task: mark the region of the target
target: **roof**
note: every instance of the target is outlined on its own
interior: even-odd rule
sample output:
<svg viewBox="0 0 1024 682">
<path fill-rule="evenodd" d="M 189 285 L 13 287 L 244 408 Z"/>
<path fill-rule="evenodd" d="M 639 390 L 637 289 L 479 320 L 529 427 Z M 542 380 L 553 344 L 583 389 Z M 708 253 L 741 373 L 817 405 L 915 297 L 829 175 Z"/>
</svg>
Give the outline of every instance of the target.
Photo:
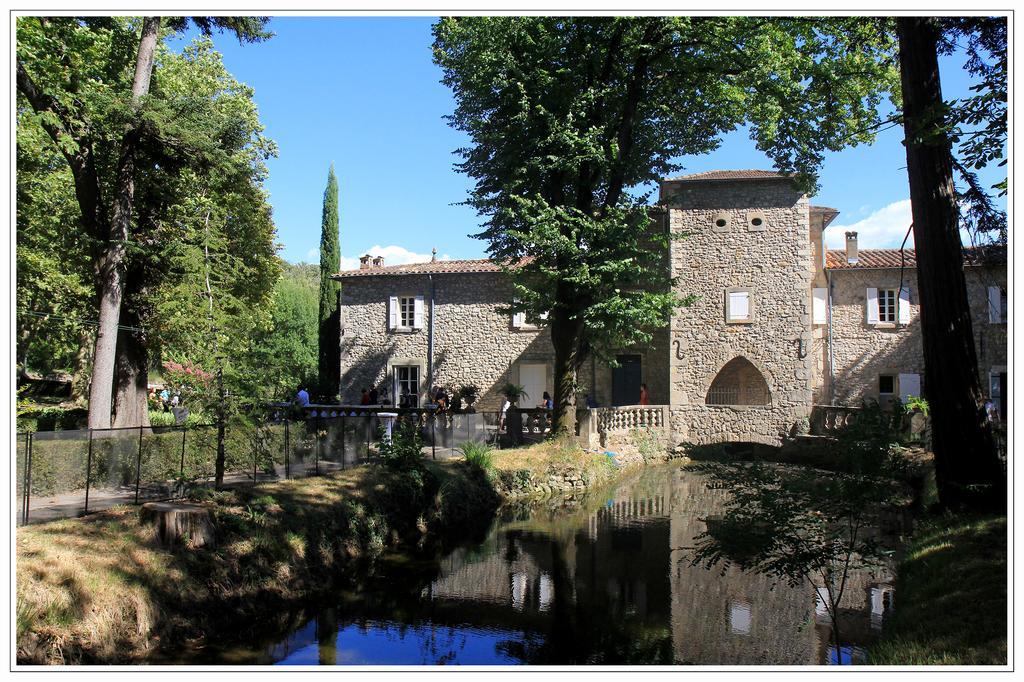
<svg viewBox="0 0 1024 682">
<path fill-rule="evenodd" d="M 409 275 L 414 274 L 443 274 L 500 272 L 502 269 L 498 262 L 490 259 L 473 259 L 469 260 L 443 260 L 387 266 L 373 267 L 339 272 L 333 275 L 333 279 L 344 279 L 356 277 Z"/>
<path fill-rule="evenodd" d="M 781 179 L 790 179 L 791 176 L 774 171 L 753 169 L 745 170 L 715 170 L 663 179 L 667 182 L 684 181 L 721 181 L 744 180 Z"/>
<path fill-rule="evenodd" d="M 845 250 L 827 250 L 825 268 L 831 270 L 860 269 L 897 269 L 901 267 L 901 253 L 901 249 L 859 249 L 858 254 L 858 263 L 852 264 L 847 262 Z M 979 266 L 1006 262 L 1006 253 L 1005 246 L 991 245 L 992 246 L 969 247 L 963 249 L 964 264 L 970 266 Z M 905 254 L 902 262 L 904 268 L 916 268 L 916 254 L 914 249 L 904 249 L 902 253 Z"/>
<path fill-rule="evenodd" d="M 824 218 L 823 223 L 823 228 L 827 227 L 839 214 L 840 210 L 830 207 L 813 205 L 808 206 L 811 214 L 822 214 Z"/>
</svg>

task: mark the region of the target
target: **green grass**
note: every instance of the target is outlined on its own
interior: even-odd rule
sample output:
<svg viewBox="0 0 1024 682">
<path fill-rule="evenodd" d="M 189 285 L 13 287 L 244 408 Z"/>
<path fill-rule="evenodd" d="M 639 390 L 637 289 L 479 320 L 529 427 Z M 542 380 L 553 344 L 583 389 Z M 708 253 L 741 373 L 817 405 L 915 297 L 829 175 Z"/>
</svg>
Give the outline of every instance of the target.
<svg viewBox="0 0 1024 682">
<path fill-rule="evenodd" d="M 884 630 L 882 640 L 869 650 L 869 663 L 883 665 L 1005 665 L 1007 661 L 1007 524 L 1005 515 L 949 515 L 925 520 L 916 532 L 898 569 L 894 613 Z"/>
</svg>

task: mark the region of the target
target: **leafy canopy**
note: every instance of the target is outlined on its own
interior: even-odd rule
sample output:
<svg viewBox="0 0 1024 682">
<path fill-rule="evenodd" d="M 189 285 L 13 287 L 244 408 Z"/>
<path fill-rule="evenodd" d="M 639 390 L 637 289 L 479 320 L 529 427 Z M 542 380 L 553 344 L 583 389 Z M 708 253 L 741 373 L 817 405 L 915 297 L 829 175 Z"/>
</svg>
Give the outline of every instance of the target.
<svg viewBox="0 0 1024 682">
<path fill-rule="evenodd" d="M 884 93 L 897 87 L 892 38 L 869 24 L 851 18 L 665 17 L 463 17 L 442 19 L 434 28 L 434 56 L 458 102 L 450 124 L 469 135 L 470 145 L 459 150 L 458 168 L 476 181 L 467 201 L 486 219 L 480 237 L 489 241 L 488 254 L 512 268 L 519 300 L 514 306 L 537 319 L 546 313 L 556 336 L 561 325 L 575 326 L 578 348 L 599 350 L 649 340 L 649 328 L 664 325 L 671 308 L 683 302 L 671 293 L 661 247 L 670 237 L 653 216 L 642 188 L 681 168 L 672 160 L 687 154 L 707 154 L 718 148 L 723 134 L 747 124 L 756 143 L 782 171 L 796 174 L 803 187 L 813 191 L 824 152 L 870 141 L 881 120 L 878 112 Z"/>
</svg>

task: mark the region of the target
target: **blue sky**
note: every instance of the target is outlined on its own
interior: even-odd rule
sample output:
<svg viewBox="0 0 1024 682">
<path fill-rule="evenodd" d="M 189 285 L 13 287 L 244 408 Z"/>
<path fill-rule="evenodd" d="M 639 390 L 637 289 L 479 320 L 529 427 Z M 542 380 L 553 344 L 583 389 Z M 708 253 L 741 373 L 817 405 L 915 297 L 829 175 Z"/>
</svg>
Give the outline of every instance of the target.
<svg viewBox="0 0 1024 682">
<path fill-rule="evenodd" d="M 285 260 L 318 262 L 322 199 L 329 165 L 334 163 L 340 186 L 340 225 L 343 268 L 354 266 L 359 254 L 384 255 L 388 265 L 427 259 L 434 246 L 440 257 L 475 258 L 484 256 L 485 243 L 467 236 L 479 231 L 479 219 L 471 208 L 457 204 L 465 199 L 472 182 L 454 169 L 454 151 L 468 139 L 450 128 L 442 117 L 454 110 L 454 101 L 431 57 L 431 17 L 294 17 L 274 17 L 269 26 L 276 36 L 263 44 L 240 46 L 232 36 L 215 35 L 215 43 L 231 73 L 253 88 L 267 135 L 278 143 L 280 155 L 269 163 L 268 189 Z M 911 221 L 901 128 L 894 128 L 879 135 L 875 144 L 827 155 L 821 174 L 821 191 L 811 202 L 840 209 L 840 215 L 826 233 L 832 246 L 841 246 L 845 229 L 857 229 L 862 247 L 898 246 Z M 741 130 L 726 136 L 720 149 L 709 156 L 682 158 L 686 173 L 718 169 L 771 168 L 771 164 Z M 967 77 L 959 70 L 962 62 L 954 58 L 942 61 L 943 94 L 948 98 L 967 93 Z M 982 177 L 991 184 L 997 176 L 990 172 Z"/>
</svg>

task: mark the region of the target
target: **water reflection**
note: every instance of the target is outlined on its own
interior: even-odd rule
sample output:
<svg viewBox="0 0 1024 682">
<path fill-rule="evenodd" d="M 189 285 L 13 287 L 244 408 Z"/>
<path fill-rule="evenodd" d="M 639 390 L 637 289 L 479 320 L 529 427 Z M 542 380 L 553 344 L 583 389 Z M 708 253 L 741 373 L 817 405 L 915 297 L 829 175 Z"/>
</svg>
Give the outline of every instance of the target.
<svg viewBox="0 0 1024 682">
<path fill-rule="evenodd" d="M 569 502 L 567 507 L 509 511 L 483 543 L 467 546 L 410 571 L 408 563 L 382 573 L 381 580 L 356 594 L 339 595 L 338 604 L 309 617 L 287 637 L 248 656 L 248 661 L 290 664 L 613 664 L 617 663 L 760 664 L 817 664 L 858 662 L 893 604 L 892 576 L 859 572 L 852 574 L 839 608 L 843 647 L 838 654 L 830 640 L 830 621 L 814 585 L 792 586 L 733 567 L 711 570 L 690 564 L 686 550 L 706 527 L 700 519 L 720 510 L 726 491 L 708 489 L 703 475 L 673 467 L 646 471 L 602 495 Z"/>
</svg>

